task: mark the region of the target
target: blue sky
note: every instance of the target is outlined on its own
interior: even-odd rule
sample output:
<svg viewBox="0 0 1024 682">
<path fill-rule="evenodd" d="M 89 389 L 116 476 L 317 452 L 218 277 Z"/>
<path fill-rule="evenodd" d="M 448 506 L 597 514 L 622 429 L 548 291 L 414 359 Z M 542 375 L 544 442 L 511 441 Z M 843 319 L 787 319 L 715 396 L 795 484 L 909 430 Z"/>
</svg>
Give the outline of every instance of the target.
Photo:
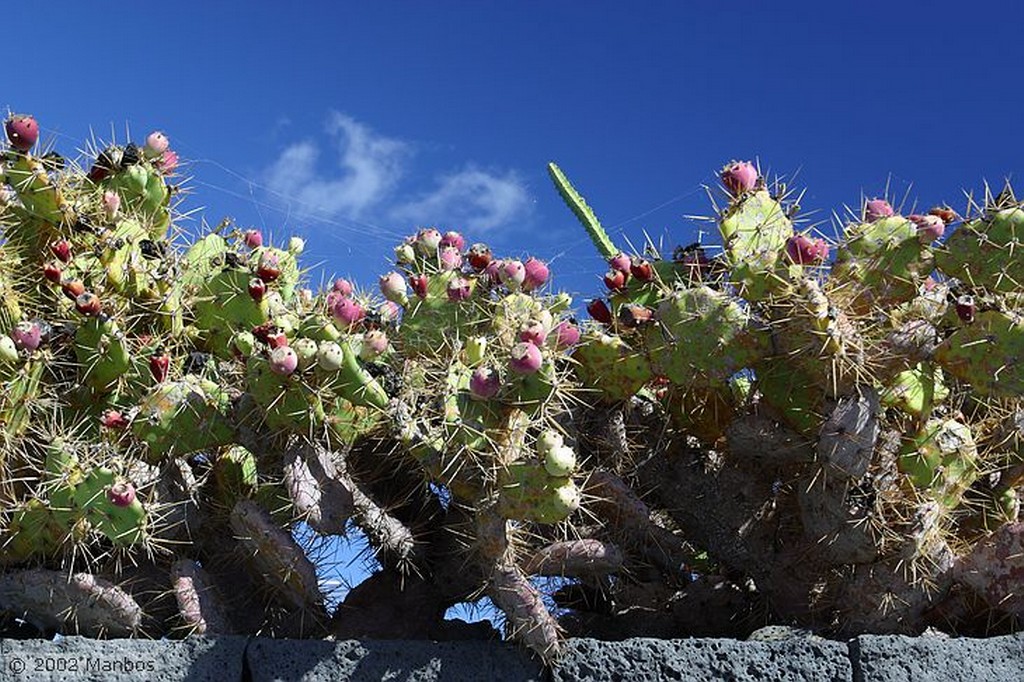
<svg viewBox="0 0 1024 682">
<path fill-rule="evenodd" d="M 308 238 L 307 263 L 323 263 L 314 276 L 351 275 L 365 287 L 375 286 L 397 238 L 426 223 L 463 230 L 471 241 L 486 240 L 500 252 L 552 259 L 556 285 L 585 297 L 600 293 L 604 265 L 550 185 L 544 165 L 551 159 L 561 164 L 615 234 L 640 243 L 643 228 L 670 245 L 693 242 L 699 225 L 682 216 L 711 213 L 701 184 L 715 184 L 717 169 L 732 159 L 755 159 L 808 191 L 801 205 L 819 220 L 886 189 L 925 208 L 944 200 L 962 208 L 963 192 L 1022 171 L 1021 31 L 1024 3 L 772 2 L 300 2 L 181 0 L 171 3 L 51 0 L 3 3 L 4 59 L 0 106 L 37 115 L 46 138 L 68 156 L 93 133 L 104 141 L 164 129 L 189 166 L 194 193 L 185 206 L 200 209 L 211 224 L 228 215 L 283 239 L 294 232 Z"/>
<path fill-rule="evenodd" d="M 962 206 L 962 193 L 1021 170 L 1020 3 L 882 3 L 366 2 L 185 2 L 168 3 L 72 2 L 10 3 L 4 8 L 6 60 L 0 106 L 33 113 L 65 153 L 93 131 L 104 140 L 162 127 L 190 166 L 195 194 L 186 206 L 203 207 L 211 223 L 227 215 L 281 237 L 295 232 L 309 238 L 309 262 L 373 287 L 398 236 L 428 222 L 459 229 L 504 251 L 553 259 L 556 285 L 581 294 L 598 293 L 603 266 L 549 185 L 544 164 L 556 159 L 583 190 L 604 221 L 638 243 L 643 228 L 670 244 L 690 242 L 698 226 L 682 217 L 712 211 L 700 185 L 715 181 L 714 171 L 732 158 L 752 159 L 808 188 L 803 207 L 825 222 L 833 211 L 885 190 L 928 206 L 943 199 Z"/>
</svg>

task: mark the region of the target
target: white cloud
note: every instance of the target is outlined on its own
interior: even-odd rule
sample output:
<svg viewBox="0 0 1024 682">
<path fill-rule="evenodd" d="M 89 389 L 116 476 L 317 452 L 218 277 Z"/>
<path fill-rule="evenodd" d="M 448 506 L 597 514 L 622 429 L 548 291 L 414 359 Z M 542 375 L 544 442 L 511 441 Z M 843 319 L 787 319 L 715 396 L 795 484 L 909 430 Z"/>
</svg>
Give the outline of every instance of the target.
<svg viewBox="0 0 1024 682">
<path fill-rule="evenodd" d="M 377 134 L 372 129 L 342 113 L 332 112 L 325 128 L 329 144 L 338 154 L 336 167 L 332 165 L 327 171 L 321 171 L 318 164 L 323 147 L 306 140 L 288 146 L 266 172 L 266 186 L 286 200 L 295 202 L 299 211 L 313 211 L 331 217 L 359 217 L 387 197 L 404 173 L 405 162 L 410 153 L 408 145 L 402 141 Z"/>
<path fill-rule="evenodd" d="M 483 232 L 507 225 L 524 216 L 529 210 L 529 194 L 521 179 L 513 170 L 498 175 L 471 167 L 464 170 L 439 177 L 434 190 L 398 207 L 391 212 L 393 219 L 408 221 L 418 224 L 439 224 L 475 232 Z"/>
</svg>

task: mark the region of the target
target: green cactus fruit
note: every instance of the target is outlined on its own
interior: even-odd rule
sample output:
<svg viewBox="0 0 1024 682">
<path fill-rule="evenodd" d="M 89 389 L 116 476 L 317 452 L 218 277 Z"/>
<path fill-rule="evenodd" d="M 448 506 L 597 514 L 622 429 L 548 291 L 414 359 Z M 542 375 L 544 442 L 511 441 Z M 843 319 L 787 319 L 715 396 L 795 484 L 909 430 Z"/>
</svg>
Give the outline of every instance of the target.
<svg viewBox="0 0 1024 682">
<path fill-rule="evenodd" d="M 508 466 L 499 479 L 500 492 L 498 510 L 505 518 L 532 521 L 543 524 L 553 524 L 564 520 L 579 508 L 581 500 L 580 491 L 570 477 L 554 477 L 548 474 L 543 464 L 516 462 Z"/>
<path fill-rule="evenodd" d="M 988 216 L 964 223 L 947 239 L 942 249 L 935 255 L 937 267 L 946 275 L 959 279 L 970 287 L 983 288 L 991 292 L 1008 293 L 1021 289 L 1021 274 L 1024 270 L 1024 209 L 1020 204 L 991 212 Z"/>
<path fill-rule="evenodd" d="M 731 281 L 739 287 L 741 296 L 749 301 L 762 301 L 777 292 L 784 290 L 788 268 L 779 260 L 787 241 L 793 234 L 793 226 L 781 204 L 766 190 L 757 190 L 744 196 L 725 211 L 719 223 L 720 230 L 731 267 Z"/>
<path fill-rule="evenodd" d="M 635 350 L 625 341 L 619 337 L 602 333 L 596 330 L 588 330 L 581 338 L 580 342 L 571 356 L 578 364 L 580 378 L 585 386 L 599 392 L 602 397 L 609 401 L 624 400 L 636 394 L 653 376 L 649 360 L 644 353 Z"/>
<path fill-rule="evenodd" d="M 192 375 L 186 375 L 176 381 L 166 381 L 154 387 L 141 403 L 139 411 L 132 423 L 132 433 L 148 446 L 148 460 L 155 463 L 167 456 L 180 456 L 197 451 L 208 450 L 231 443 L 236 435 L 230 417 L 230 397 L 218 384 Z"/>
<path fill-rule="evenodd" d="M 79 326 L 75 335 L 75 351 L 77 359 L 84 372 L 84 381 L 96 391 L 102 393 L 110 392 L 115 388 L 118 382 L 130 369 L 132 359 L 123 334 L 113 319 L 103 319 L 96 317 L 89 319 Z"/>
<path fill-rule="evenodd" d="M 895 407 L 910 415 L 922 419 L 928 419 L 934 406 L 940 404 L 948 396 L 949 391 L 944 382 L 941 368 L 927 363 L 919 363 L 916 367 L 899 373 L 883 387 L 879 397 L 882 404 L 886 407 Z"/>
<path fill-rule="evenodd" d="M 658 309 L 659 325 L 651 325 L 645 330 L 644 336 L 654 373 L 668 377 L 674 384 L 687 388 L 694 385 L 706 385 L 711 382 L 724 382 L 739 370 L 750 365 L 765 353 L 759 337 L 749 332 L 748 312 L 726 294 L 706 286 L 701 286 L 676 292 L 664 300 Z"/>
<path fill-rule="evenodd" d="M 833 290 L 841 293 L 855 311 L 864 312 L 878 306 L 894 306 L 911 300 L 916 297 L 921 286 L 934 268 L 934 259 L 931 249 L 920 241 L 917 225 L 901 216 L 889 216 L 869 223 L 855 224 L 848 227 L 844 236 L 844 242 L 837 251 L 835 264 L 830 274 L 830 282 Z"/>
<path fill-rule="evenodd" d="M 226 507 L 232 507 L 238 499 L 252 497 L 258 486 L 258 474 L 256 458 L 250 451 L 240 445 L 235 445 L 218 455 L 213 465 L 213 474 L 219 493 L 219 499 Z"/>
<path fill-rule="evenodd" d="M 937 502 L 949 509 L 957 507 L 964 493 L 979 475 L 978 462 L 978 450 L 969 426 L 953 419 L 931 419 L 915 434 L 907 439 L 900 451 L 898 459 L 899 468 L 917 488 L 928 490 Z"/>
<path fill-rule="evenodd" d="M 977 313 L 973 322 L 958 329 L 937 348 L 934 357 L 944 370 L 961 381 L 969 383 L 975 391 L 983 395 L 1013 398 L 1024 393 L 1024 363 L 1020 362 L 1024 355 L 1024 316 L 1011 312 L 988 310 Z"/>
</svg>

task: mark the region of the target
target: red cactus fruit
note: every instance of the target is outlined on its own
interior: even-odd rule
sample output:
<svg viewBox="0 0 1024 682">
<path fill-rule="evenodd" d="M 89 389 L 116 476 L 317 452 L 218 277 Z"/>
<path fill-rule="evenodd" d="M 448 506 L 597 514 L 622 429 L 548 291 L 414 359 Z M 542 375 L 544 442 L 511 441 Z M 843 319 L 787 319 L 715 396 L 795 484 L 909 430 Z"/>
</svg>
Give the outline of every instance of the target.
<svg viewBox="0 0 1024 682">
<path fill-rule="evenodd" d="M 755 188 L 758 178 L 758 172 L 756 167 L 750 162 L 733 162 L 723 168 L 720 173 L 720 177 L 727 190 L 734 196 L 738 196 Z"/>
<path fill-rule="evenodd" d="M 540 368 L 543 362 L 543 357 L 539 348 L 535 344 L 523 342 L 516 345 L 512 350 L 510 354 L 510 367 L 512 371 L 518 374 L 531 374 L 537 372 Z"/>
<path fill-rule="evenodd" d="M 529 292 L 534 290 L 544 285 L 547 281 L 549 277 L 549 270 L 546 264 L 542 261 L 531 256 L 525 261 L 524 266 L 525 274 L 522 287 L 524 291 Z"/>
<path fill-rule="evenodd" d="M 263 244 L 263 237 L 261 231 L 254 229 L 244 231 L 243 235 L 243 239 L 246 246 L 251 249 L 255 249 L 261 247 Z"/>
<path fill-rule="evenodd" d="M 829 254 L 829 247 L 825 240 L 820 238 L 813 238 L 803 234 L 797 234 L 790 237 L 786 243 L 786 254 L 790 261 L 798 265 L 819 265 L 827 259 Z"/>
<path fill-rule="evenodd" d="M 271 282 L 277 279 L 281 276 L 280 257 L 275 253 L 269 251 L 263 253 L 260 257 L 257 266 L 257 276 L 266 282 Z"/>
<path fill-rule="evenodd" d="M 471 287 L 469 281 L 461 277 L 455 277 L 448 283 L 447 292 L 448 299 L 453 302 L 461 302 L 467 300 L 471 294 Z"/>
<path fill-rule="evenodd" d="M 653 312 L 651 308 L 637 304 L 626 304 L 621 307 L 619 313 L 620 322 L 627 328 L 636 328 L 650 322 L 653 318 Z"/>
<path fill-rule="evenodd" d="M 918 236 L 923 243 L 931 243 L 939 239 L 943 236 L 945 228 L 945 223 L 941 217 L 931 214 L 921 215 L 917 214 L 913 214 L 906 217 L 917 226 L 918 232 Z"/>
<path fill-rule="evenodd" d="M 95 294 L 91 292 L 84 292 L 75 298 L 75 306 L 77 311 L 82 314 L 90 317 L 98 315 L 101 311 L 102 306 L 100 298 Z"/>
<path fill-rule="evenodd" d="M 626 285 L 628 277 L 627 273 L 620 270 L 611 269 L 604 276 L 603 280 L 607 288 L 613 291 L 618 291 L 624 289 Z"/>
<path fill-rule="evenodd" d="M 976 310 L 976 304 L 973 296 L 967 295 L 963 295 L 958 297 L 955 303 L 955 311 L 960 320 L 968 324 L 974 321 Z"/>
<path fill-rule="evenodd" d="M 428 293 L 428 279 L 426 275 L 418 274 L 420 275 L 412 275 L 409 279 L 409 284 L 416 295 L 421 298 L 425 298 Z"/>
<path fill-rule="evenodd" d="M 67 240 L 61 239 L 50 244 L 50 249 L 54 256 L 63 263 L 67 263 L 71 261 L 72 256 L 71 249 L 71 245 Z"/>
<path fill-rule="evenodd" d="M 270 349 L 274 349 L 284 347 L 289 345 L 288 339 L 285 333 L 278 331 L 273 331 L 268 333 L 265 341 Z"/>
<path fill-rule="evenodd" d="M 605 301 L 601 299 L 592 299 L 587 306 L 587 313 L 595 320 L 604 324 L 610 324 L 612 321 L 611 313 Z"/>
<path fill-rule="evenodd" d="M 876 198 L 866 202 L 864 209 L 864 220 L 867 222 L 873 222 L 883 218 L 893 216 L 895 212 L 892 206 L 885 200 Z"/>
<path fill-rule="evenodd" d="M 529 320 L 524 322 L 520 329 L 519 336 L 520 341 L 531 343 L 538 346 L 542 346 L 547 338 L 548 332 L 540 321 L 534 320 Z"/>
<path fill-rule="evenodd" d="M 288 346 L 282 346 L 272 349 L 269 356 L 269 365 L 272 372 L 282 376 L 288 376 L 295 372 L 298 365 L 298 357 L 294 350 Z"/>
<path fill-rule="evenodd" d="M 632 259 L 624 253 L 621 252 L 607 260 L 608 264 L 611 270 L 621 272 L 625 274 L 629 274 L 631 267 Z"/>
<path fill-rule="evenodd" d="M 493 255 L 490 249 L 486 244 L 480 243 L 476 243 L 470 249 L 467 255 L 469 263 L 474 270 L 479 271 L 484 270 L 493 259 Z"/>
<path fill-rule="evenodd" d="M 48 281 L 55 284 L 60 283 L 62 276 L 62 270 L 56 262 L 49 262 L 44 265 L 43 270 L 44 278 Z"/>
<path fill-rule="evenodd" d="M 150 356 L 149 362 L 149 368 L 152 376 L 156 382 L 161 383 L 166 380 L 169 372 L 170 364 L 170 357 L 166 352 L 159 351 Z"/>
<path fill-rule="evenodd" d="M 631 275 L 641 282 L 648 282 L 652 280 L 654 276 L 654 270 L 652 264 L 645 259 L 637 257 L 631 260 L 630 271 Z"/>
<path fill-rule="evenodd" d="M 929 215 L 935 216 L 941 219 L 945 225 L 951 224 L 959 219 L 959 217 L 955 211 L 945 206 L 933 207 L 929 212 Z"/>
<path fill-rule="evenodd" d="M 36 142 L 39 135 L 39 130 L 37 122 L 32 116 L 26 115 L 13 115 L 6 121 L 5 126 L 6 134 L 11 145 L 17 150 L 23 152 L 29 151 Z"/>
<path fill-rule="evenodd" d="M 11 338 L 14 342 L 15 346 L 18 350 L 26 350 L 33 353 L 40 345 L 42 336 L 42 331 L 38 323 L 29 321 L 23 321 L 14 326 L 10 334 Z"/>
<path fill-rule="evenodd" d="M 107 491 L 106 495 L 109 502 L 115 506 L 121 508 L 130 506 L 136 500 L 136 492 L 133 486 L 130 482 L 120 481 L 111 486 Z"/>
<path fill-rule="evenodd" d="M 265 281 L 257 277 L 255 277 L 250 279 L 248 286 L 248 292 L 251 298 L 258 303 L 262 301 L 266 292 L 266 286 Z"/>
<path fill-rule="evenodd" d="M 442 248 L 446 247 L 450 247 L 455 249 L 461 253 L 465 246 L 465 241 L 462 235 L 455 231 L 447 231 L 442 237 L 439 244 Z"/>
<path fill-rule="evenodd" d="M 472 397 L 481 400 L 486 400 L 494 397 L 498 392 L 500 388 L 500 379 L 497 373 L 491 369 L 486 367 L 480 367 L 475 369 L 470 378 L 469 389 Z"/>
<path fill-rule="evenodd" d="M 100 418 L 100 423 L 104 428 L 122 430 L 128 426 L 127 420 L 119 410 L 109 409 L 104 412 Z"/>
<path fill-rule="evenodd" d="M 75 279 L 68 280 L 65 280 L 61 285 L 63 294 L 74 301 L 82 294 L 85 292 L 85 285 L 81 280 Z"/>
</svg>

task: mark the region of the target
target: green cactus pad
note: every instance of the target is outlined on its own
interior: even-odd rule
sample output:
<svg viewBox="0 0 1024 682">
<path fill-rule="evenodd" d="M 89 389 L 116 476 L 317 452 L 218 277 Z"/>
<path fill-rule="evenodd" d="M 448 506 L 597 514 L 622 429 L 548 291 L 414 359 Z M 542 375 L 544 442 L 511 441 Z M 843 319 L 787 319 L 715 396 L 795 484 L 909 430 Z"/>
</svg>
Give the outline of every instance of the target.
<svg viewBox="0 0 1024 682">
<path fill-rule="evenodd" d="M 731 280 L 739 287 L 743 297 L 751 301 L 764 300 L 785 286 L 786 268 L 778 261 L 788 239 L 793 235 L 793 226 L 780 203 L 766 190 L 759 190 L 748 194 L 726 211 L 720 221 L 719 226 L 731 267 Z"/>
<path fill-rule="evenodd" d="M 881 403 L 887 407 L 895 407 L 917 418 L 927 418 L 934 406 L 939 404 L 949 395 L 949 389 L 944 385 L 941 368 L 921 362 L 914 368 L 901 372 L 885 385 L 879 396 Z"/>
<path fill-rule="evenodd" d="M 168 456 L 180 456 L 193 452 L 211 449 L 231 443 L 235 436 L 234 427 L 229 419 L 230 403 L 228 395 L 217 384 L 192 375 L 186 375 L 177 381 L 163 383 L 155 387 L 143 401 L 132 425 L 132 433 L 148 446 L 148 458 L 152 463 Z"/>
<path fill-rule="evenodd" d="M 873 306 L 892 306 L 912 300 L 917 295 L 921 285 L 934 268 L 934 260 L 930 247 L 921 243 L 917 233 L 917 226 L 902 216 L 890 216 L 870 223 L 854 224 L 846 229 L 844 243 L 837 252 L 835 264 L 830 275 L 830 283 L 834 291 L 847 290 L 856 310 L 866 310 Z"/>
<path fill-rule="evenodd" d="M 653 377 L 650 362 L 645 354 L 635 350 L 621 338 L 594 331 L 588 331 L 582 337 L 580 343 L 574 351 L 572 357 L 578 364 L 578 371 L 583 384 L 600 392 L 603 398 L 610 401 L 624 400 L 632 396 Z"/>
<path fill-rule="evenodd" d="M 898 461 L 899 468 L 916 487 L 928 490 L 937 502 L 950 509 L 958 506 L 963 494 L 979 475 L 978 464 L 978 452 L 970 427 L 956 420 L 933 419 L 928 421 L 920 431 L 908 439 L 901 449 Z"/>
<path fill-rule="evenodd" d="M 947 239 L 942 249 L 936 253 L 936 262 L 939 269 L 950 277 L 955 277 L 971 287 L 980 287 L 992 292 L 1006 293 L 1020 290 L 1024 284 L 1024 209 L 1019 205 L 994 212 L 991 216 L 964 223 Z"/>
<path fill-rule="evenodd" d="M 252 275 L 246 270 L 236 269 L 223 269 L 210 275 L 196 294 L 195 307 L 195 326 L 204 337 L 207 349 L 221 357 L 230 358 L 231 338 L 236 332 L 249 330 L 268 321 L 269 315 L 267 300 L 255 301 L 248 292 L 248 285 Z"/>
<path fill-rule="evenodd" d="M 78 360 L 84 371 L 84 381 L 96 391 L 102 393 L 111 391 L 130 368 L 132 359 L 123 335 L 113 319 L 103 320 L 99 318 L 90 318 L 79 327 L 75 335 L 75 352 Z"/>
<path fill-rule="evenodd" d="M 956 331 L 936 349 L 935 359 L 945 371 L 962 381 L 967 382 L 980 394 L 1004 397 L 1015 397 L 1024 393 L 1024 365 L 1021 361 L 1024 356 L 1024 319 L 1021 315 L 990 310 L 977 313 L 974 322 Z"/>
</svg>

